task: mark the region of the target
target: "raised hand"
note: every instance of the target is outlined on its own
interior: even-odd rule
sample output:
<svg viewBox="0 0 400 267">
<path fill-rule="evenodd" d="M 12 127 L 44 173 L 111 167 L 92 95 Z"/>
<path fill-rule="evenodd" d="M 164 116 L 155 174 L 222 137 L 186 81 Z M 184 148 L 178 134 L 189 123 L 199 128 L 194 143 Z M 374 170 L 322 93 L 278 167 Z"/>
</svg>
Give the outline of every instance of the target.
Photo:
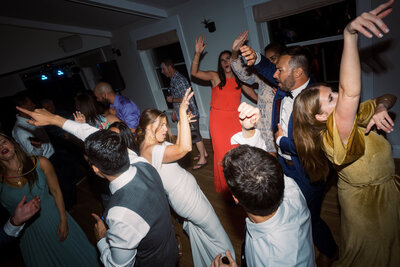
<svg viewBox="0 0 400 267">
<path fill-rule="evenodd" d="M 14 214 L 11 218 L 11 220 L 10 220 L 12 224 L 17 226 L 21 225 L 31 218 L 34 214 L 39 211 L 40 207 L 40 198 L 36 195 L 33 199 L 26 203 L 25 204 L 26 198 L 25 194 L 20 202 L 17 205 L 15 209 Z"/>
<path fill-rule="evenodd" d="M 239 51 L 240 47 L 242 47 L 248 36 L 248 30 L 246 30 L 238 35 L 238 36 L 234 41 L 232 47 L 232 51 Z"/>
<path fill-rule="evenodd" d="M 245 45 L 241 47 L 240 46 L 240 50 L 243 57 L 245 57 L 246 61 L 247 61 L 247 65 L 250 66 L 254 65 L 257 59 L 257 55 L 256 52 L 249 46 Z"/>
<path fill-rule="evenodd" d="M 344 34 L 355 34 L 358 32 L 362 34 L 368 38 L 372 38 L 374 33 L 378 38 L 383 38 L 383 33 L 388 33 L 389 29 L 386 25 L 382 20 L 384 18 L 392 12 L 391 6 L 394 2 L 394 0 L 391 0 L 387 2 L 368 12 L 365 12 L 352 21 L 347 25 L 345 29 Z"/>
<path fill-rule="evenodd" d="M 73 113 L 74 120 L 81 123 L 86 123 L 86 119 L 84 114 L 83 114 L 79 111 L 75 111 L 77 112 Z"/>
<path fill-rule="evenodd" d="M 185 115 L 189 107 L 190 103 L 190 99 L 193 97 L 194 93 L 191 87 L 189 87 L 186 91 L 184 96 L 180 105 L 180 109 L 179 110 L 181 116 L 182 111 Z"/>
<path fill-rule="evenodd" d="M 203 52 L 207 45 L 208 44 L 204 43 L 205 41 L 205 37 L 203 35 L 199 35 L 199 36 L 195 41 L 195 53 L 197 54 L 201 54 Z"/>
<path fill-rule="evenodd" d="M 30 124 L 37 126 L 55 125 L 61 127 L 63 127 L 62 126 L 66 120 L 66 119 L 57 115 L 51 113 L 45 109 L 35 109 L 34 111 L 30 111 L 26 109 L 20 107 L 16 107 L 16 109 L 30 116 L 32 119 L 26 121 Z"/>
<path fill-rule="evenodd" d="M 238 109 L 239 115 L 239 119 L 241 124 L 244 129 L 250 129 L 255 127 L 257 123 L 260 118 L 260 111 L 258 108 L 244 102 L 239 105 Z"/>
</svg>

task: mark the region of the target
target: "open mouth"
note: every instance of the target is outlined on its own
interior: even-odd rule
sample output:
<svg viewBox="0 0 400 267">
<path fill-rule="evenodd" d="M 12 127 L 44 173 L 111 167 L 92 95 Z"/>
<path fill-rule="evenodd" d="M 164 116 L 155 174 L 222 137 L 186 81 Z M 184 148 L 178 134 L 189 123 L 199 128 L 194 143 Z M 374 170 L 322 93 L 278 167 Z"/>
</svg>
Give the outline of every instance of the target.
<svg viewBox="0 0 400 267">
<path fill-rule="evenodd" d="M 4 155 L 8 153 L 9 151 L 9 149 L 5 148 L 4 147 L 1 151 L 1 154 Z"/>
</svg>

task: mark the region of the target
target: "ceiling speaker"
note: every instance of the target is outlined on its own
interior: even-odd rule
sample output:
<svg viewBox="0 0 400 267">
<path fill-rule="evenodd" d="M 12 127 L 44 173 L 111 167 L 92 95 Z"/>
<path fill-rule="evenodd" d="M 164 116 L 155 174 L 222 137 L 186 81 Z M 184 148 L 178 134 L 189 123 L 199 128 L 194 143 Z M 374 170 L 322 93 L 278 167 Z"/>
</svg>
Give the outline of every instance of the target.
<svg viewBox="0 0 400 267">
<path fill-rule="evenodd" d="M 59 45 L 64 51 L 65 52 L 69 52 L 83 48 L 82 47 L 82 39 L 80 35 L 73 35 L 69 36 L 62 38 L 59 39 Z"/>
</svg>

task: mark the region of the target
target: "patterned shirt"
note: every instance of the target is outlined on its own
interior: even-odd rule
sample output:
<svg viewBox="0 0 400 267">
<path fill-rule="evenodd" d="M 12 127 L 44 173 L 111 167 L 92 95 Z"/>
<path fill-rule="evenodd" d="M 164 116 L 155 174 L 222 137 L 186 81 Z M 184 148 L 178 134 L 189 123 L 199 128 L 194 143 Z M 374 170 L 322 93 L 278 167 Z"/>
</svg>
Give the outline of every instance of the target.
<svg viewBox="0 0 400 267">
<path fill-rule="evenodd" d="M 239 58 L 235 60 L 231 60 L 231 65 L 232 69 L 239 79 L 245 83 L 248 84 L 258 83 L 259 87 L 258 90 L 258 96 L 257 107 L 259 108 L 261 117 L 256 127 L 261 133 L 262 138 L 265 140 L 266 148 L 266 152 L 276 152 L 276 150 L 274 142 L 274 138 L 272 130 L 272 110 L 274 95 L 272 88 L 258 77 L 256 74 L 252 73 L 248 74 L 247 66 L 246 68 Z"/>
<path fill-rule="evenodd" d="M 170 84 L 171 91 L 173 98 L 179 98 L 183 99 L 184 96 L 186 91 L 190 86 L 190 85 L 187 79 L 181 74 L 177 71 L 176 71 L 174 75 L 171 79 Z M 194 97 L 193 96 L 190 100 L 189 110 L 191 111 L 194 116 L 199 117 L 199 113 L 196 105 L 194 101 Z M 179 111 L 180 103 L 174 103 L 176 102 L 173 103 L 174 111 L 179 121 Z"/>
</svg>

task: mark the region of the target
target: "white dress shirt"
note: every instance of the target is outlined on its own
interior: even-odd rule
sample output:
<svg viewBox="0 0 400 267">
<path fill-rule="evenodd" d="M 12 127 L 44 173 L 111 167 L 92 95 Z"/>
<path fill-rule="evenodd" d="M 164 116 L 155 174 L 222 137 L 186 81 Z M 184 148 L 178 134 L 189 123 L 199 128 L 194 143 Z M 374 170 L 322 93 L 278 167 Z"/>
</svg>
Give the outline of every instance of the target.
<svg viewBox="0 0 400 267">
<path fill-rule="evenodd" d="M 16 237 L 18 236 L 20 232 L 23 228 L 25 224 L 19 225 L 21 226 L 16 226 L 12 224 L 11 225 L 10 218 L 5 224 L 3 228 L 4 232 L 9 236 Z"/>
<path fill-rule="evenodd" d="M 285 187 L 283 201 L 274 215 L 269 219 L 264 222 L 258 223 L 253 223 L 248 217 L 246 220 L 245 252 L 247 265 L 251 267 L 266 266 L 280 266 L 284 267 L 295 266 L 302 266 L 307 267 L 315 266 L 314 251 L 311 229 L 311 217 L 304 197 L 299 188 L 292 178 L 284 176 Z"/>
<path fill-rule="evenodd" d="M 106 233 L 106 237 L 101 239 L 96 245 L 101 253 L 101 261 L 106 266 L 133 266 L 135 262 L 135 258 L 138 246 L 141 241 L 147 234 L 150 229 L 150 227 L 144 219 L 135 212 L 124 207 L 116 206 L 108 211 L 106 222 L 109 228 Z M 136 173 L 136 168 L 130 165 L 130 168 L 116 179 L 111 182 L 109 187 L 112 194 L 123 187 L 133 179 Z"/>
<path fill-rule="evenodd" d="M 264 139 L 262 138 L 261 133 L 258 129 L 255 129 L 255 132 L 253 136 L 251 137 L 245 137 L 243 136 L 243 132 L 239 132 L 232 136 L 231 139 L 231 143 L 232 145 L 236 144 L 243 145 L 247 144 L 247 145 L 255 147 L 262 149 L 266 151 L 266 144 Z"/>
<path fill-rule="evenodd" d="M 54 149 L 46 132 L 44 128 L 35 126 L 28 123 L 26 118 L 22 117 L 18 115 L 15 117 L 17 118 L 16 122 L 12 131 L 12 136 L 21 147 L 26 154 L 38 156 L 43 156 L 49 159 L 54 153 Z M 42 141 L 40 148 L 34 147 L 30 142 L 29 137 L 36 137 Z"/>
<path fill-rule="evenodd" d="M 308 86 L 310 79 L 308 79 L 306 83 L 305 83 L 299 87 L 291 91 L 293 98 L 287 97 L 285 97 L 282 99 L 280 111 L 280 122 L 279 122 L 283 131 L 285 137 L 288 137 L 288 126 L 290 118 L 292 114 L 293 109 L 294 101 L 298 94 Z M 280 141 L 282 137 L 283 136 L 281 136 L 277 138 L 276 143 L 278 146 L 278 151 L 279 155 L 288 160 L 291 160 L 291 156 L 282 152 L 279 146 L 280 146 Z"/>
</svg>

